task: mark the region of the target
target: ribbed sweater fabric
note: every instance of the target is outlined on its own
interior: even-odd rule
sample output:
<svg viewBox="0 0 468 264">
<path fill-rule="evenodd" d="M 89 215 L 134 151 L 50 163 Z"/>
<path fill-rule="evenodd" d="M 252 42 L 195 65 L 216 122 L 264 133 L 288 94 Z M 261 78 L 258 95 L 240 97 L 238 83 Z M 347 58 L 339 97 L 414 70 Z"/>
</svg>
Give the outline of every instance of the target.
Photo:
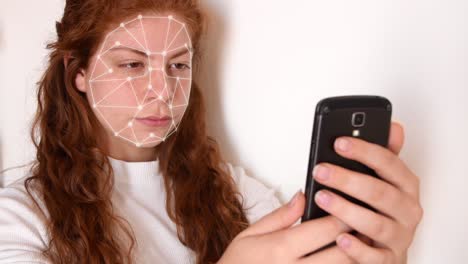
<svg viewBox="0 0 468 264">
<path fill-rule="evenodd" d="M 135 263 L 149 264 L 160 263 L 176 264 L 195 263 L 195 255 L 193 251 L 183 245 L 178 238 L 175 224 L 170 220 L 165 209 L 166 193 L 162 176 L 159 171 L 159 161 L 137 162 L 127 162 L 109 157 L 115 176 L 115 182 L 112 200 L 116 213 L 126 219 L 132 227 L 137 242 L 134 255 Z M 49 238 L 45 228 L 48 215 L 47 210 L 37 194 L 32 192 L 45 214 L 41 213 L 28 195 L 23 184 L 25 178 L 30 175 L 19 175 L 15 181 L 0 189 L 0 263 L 52 263 L 40 253 L 48 246 Z M 226 163 L 226 167 L 236 183 L 243 197 L 244 208 L 250 208 L 245 211 L 249 222 L 253 223 L 282 205 L 276 196 L 276 189 L 268 187 L 256 179 L 246 174 L 245 170 L 241 167 Z"/>
</svg>

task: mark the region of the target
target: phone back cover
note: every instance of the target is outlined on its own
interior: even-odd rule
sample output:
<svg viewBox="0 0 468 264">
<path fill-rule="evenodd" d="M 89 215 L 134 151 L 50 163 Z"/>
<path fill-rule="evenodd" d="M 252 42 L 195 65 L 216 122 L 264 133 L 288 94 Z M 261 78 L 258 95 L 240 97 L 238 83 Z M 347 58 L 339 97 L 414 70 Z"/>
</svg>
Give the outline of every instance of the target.
<svg viewBox="0 0 468 264">
<path fill-rule="evenodd" d="M 387 99 L 377 96 L 347 96 L 343 97 L 333 97 L 322 100 L 317 105 L 312 138 L 305 192 L 307 199 L 305 211 L 301 222 L 324 216 L 328 214 L 317 206 L 312 196 L 320 189 L 328 189 L 342 196 L 352 202 L 364 206 L 373 210 L 370 206 L 339 191 L 325 186 L 313 180 L 312 173 L 313 167 L 317 164 L 323 162 L 331 163 L 351 170 L 378 177 L 376 173 L 368 167 L 358 162 L 344 158 L 336 153 L 333 146 L 336 138 L 342 136 L 352 136 L 352 131 L 359 128 L 361 139 L 384 146 L 388 146 L 388 139 L 391 120 L 391 114 L 392 108 L 391 104 Z M 365 125 L 362 127 L 356 128 L 351 124 L 352 114 L 356 112 L 366 112 Z"/>
</svg>

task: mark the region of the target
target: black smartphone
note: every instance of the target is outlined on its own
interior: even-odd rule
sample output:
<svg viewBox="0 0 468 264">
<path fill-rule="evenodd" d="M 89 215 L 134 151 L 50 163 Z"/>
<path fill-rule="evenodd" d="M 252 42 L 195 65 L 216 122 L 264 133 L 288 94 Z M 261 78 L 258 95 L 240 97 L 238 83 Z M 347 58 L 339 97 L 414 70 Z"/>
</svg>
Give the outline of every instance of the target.
<svg viewBox="0 0 468 264">
<path fill-rule="evenodd" d="M 352 202 L 375 211 L 375 209 L 365 203 L 347 195 L 339 191 L 323 185 L 315 181 L 312 176 L 312 171 L 315 165 L 322 162 L 327 162 L 355 171 L 376 177 L 380 177 L 374 171 L 365 165 L 356 161 L 345 158 L 337 154 L 334 148 L 334 142 L 337 137 L 344 136 L 356 137 L 372 143 L 387 147 L 391 122 L 392 105 L 389 100 L 381 96 L 363 95 L 347 96 L 331 97 L 323 99 L 317 103 L 314 121 L 307 172 L 305 191 L 306 201 L 305 209 L 301 221 L 302 222 L 328 215 L 328 213 L 321 209 L 315 202 L 314 197 L 317 191 L 324 189 L 329 190 L 345 198 Z"/>
</svg>

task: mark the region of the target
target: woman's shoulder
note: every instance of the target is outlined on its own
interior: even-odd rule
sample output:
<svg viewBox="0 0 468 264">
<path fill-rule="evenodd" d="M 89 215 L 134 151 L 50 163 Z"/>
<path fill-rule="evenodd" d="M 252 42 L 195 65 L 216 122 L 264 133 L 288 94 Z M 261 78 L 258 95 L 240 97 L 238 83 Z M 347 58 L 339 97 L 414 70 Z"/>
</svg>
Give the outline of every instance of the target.
<svg viewBox="0 0 468 264">
<path fill-rule="evenodd" d="M 33 162 L 13 167 L 6 168 L 5 170 L 0 170 L 0 188 L 9 186 L 26 177 L 30 175 L 30 171 L 32 167 L 33 163 Z"/>
<path fill-rule="evenodd" d="M 242 197 L 243 206 L 246 210 L 246 214 L 250 223 L 254 223 L 265 215 L 268 214 L 282 205 L 276 194 L 278 188 L 271 188 L 252 176 L 250 176 L 242 166 L 235 165 L 229 162 L 225 162 L 225 167 L 234 180 Z"/>
<path fill-rule="evenodd" d="M 3 171 L 0 175 L 0 201 L 4 202 L 8 201 L 13 200 L 23 203 L 29 203 L 33 201 L 27 191 L 25 184 L 25 180 L 31 176 L 30 165 L 21 166 L 10 168 Z M 36 199 L 38 198 L 38 193 L 35 183 L 31 182 L 28 188 L 32 196 Z"/>
<path fill-rule="evenodd" d="M 0 188 L 0 209 L 6 206 L 15 205 L 21 205 L 29 208 L 34 211 L 37 209 L 38 210 L 43 208 L 43 204 L 39 194 L 38 189 L 36 185 L 33 181 L 29 184 L 27 189 L 25 183 L 25 182 L 29 175 L 23 175 L 17 178 L 13 181 L 9 182 L 2 187 L 4 188 Z M 37 208 L 37 206 L 38 205 L 41 207 Z M 34 201 L 36 201 L 37 205 L 36 204 Z"/>
<path fill-rule="evenodd" d="M 0 189 L 0 238 L 0 260 L 10 263 L 16 262 L 27 263 L 33 262 L 36 263 L 47 263 L 47 261 L 42 255 L 42 250 L 45 249 L 48 243 L 48 238 L 46 228 L 46 217 L 44 208 L 37 191 L 37 188 L 31 183 L 30 196 L 23 182 L 29 177 L 29 173 L 23 175 L 18 175 L 14 180 L 9 182 Z"/>
</svg>

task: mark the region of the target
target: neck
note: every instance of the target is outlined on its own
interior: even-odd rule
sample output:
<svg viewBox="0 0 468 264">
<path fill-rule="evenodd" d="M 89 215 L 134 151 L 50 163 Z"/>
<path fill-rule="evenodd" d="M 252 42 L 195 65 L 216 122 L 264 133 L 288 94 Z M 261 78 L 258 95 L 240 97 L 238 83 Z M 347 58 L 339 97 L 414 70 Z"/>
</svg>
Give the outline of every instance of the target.
<svg viewBox="0 0 468 264">
<path fill-rule="evenodd" d="M 138 162 L 153 161 L 158 158 L 158 153 L 156 147 L 147 148 L 141 147 L 137 147 L 119 138 L 111 136 L 106 137 L 108 140 L 102 142 L 107 142 L 106 146 L 102 147 L 107 151 L 107 155 L 115 159 L 130 162 Z"/>
</svg>

